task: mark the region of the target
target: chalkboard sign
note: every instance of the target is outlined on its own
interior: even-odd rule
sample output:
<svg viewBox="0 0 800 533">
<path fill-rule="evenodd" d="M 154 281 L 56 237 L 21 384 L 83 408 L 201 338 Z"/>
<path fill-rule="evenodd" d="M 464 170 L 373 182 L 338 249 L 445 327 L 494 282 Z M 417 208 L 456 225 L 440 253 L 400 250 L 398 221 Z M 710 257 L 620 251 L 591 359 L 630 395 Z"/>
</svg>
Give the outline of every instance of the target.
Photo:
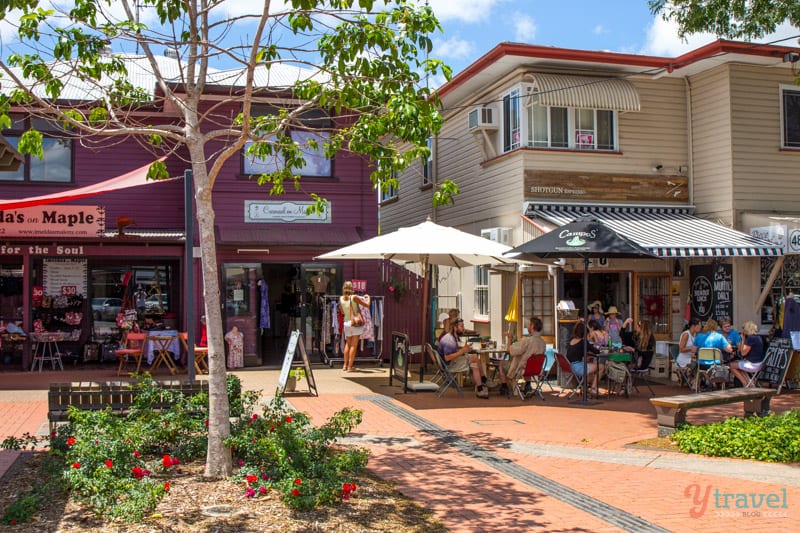
<svg viewBox="0 0 800 533">
<path fill-rule="evenodd" d="M 280 374 L 278 380 L 278 385 L 276 395 L 283 395 L 286 391 L 286 386 L 289 376 L 290 370 L 294 368 L 303 368 L 305 372 L 305 377 L 308 383 L 309 391 L 316 396 L 318 395 L 314 378 L 309 359 L 303 342 L 298 342 L 300 338 L 300 330 L 296 330 L 291 333 L 285 354 Z M 301 358 L 300 362 L 295 362 L 295 357 L 298 346 L 300 350 Z"/>
<path fill-rule="evenodd" d="M 763 368 L 758 381 L 768 381 L 772 387 L 777 385 L 777 393 L 779 394 L 785 380 L 787 371 L 789 367 L 793 352 L 791 339 L 787 338 L 773 338 L 767 351 Z"/>
<path fill-rule="evenodd" d="M 690 267 L 690 295 L 692 315 L 704 321 L 712 317 L 718 321 L 725 317 L 734 320 L 733 313 L 733 299 L 732 264 L 717 263 L 713 265 L 695 265 Z"/>
<path fill-rule="evenodd" d="M 397 332 L 392 332 L 389 380 L 389 385 L 393 385 L 393 379 L 399 379 L 403 386 L 403 391 L 407 392 L 408 388 L 409 370 L 408 370 L 410 346 L 410 339 L 405 333 Z"/>
</svg>

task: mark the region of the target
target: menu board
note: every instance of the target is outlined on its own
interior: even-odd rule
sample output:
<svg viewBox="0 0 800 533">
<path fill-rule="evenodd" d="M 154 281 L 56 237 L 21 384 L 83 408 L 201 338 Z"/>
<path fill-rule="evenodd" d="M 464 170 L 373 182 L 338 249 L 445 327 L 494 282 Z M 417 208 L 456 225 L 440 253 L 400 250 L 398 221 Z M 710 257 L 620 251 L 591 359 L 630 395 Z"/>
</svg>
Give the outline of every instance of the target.
<svg viewBox="0 0 800 533">
<path fill-rule="evenodd" d="M 792 342 L 790 338 L 773 338 L 770 343 L 766 353 L 763 369 L 759 377 L 759 381 L 768 381 L 771 386 L 777 386 L 779 394 L 785 380 L 793 352 Z"/>
<path fill-rule="evenodd" d="M 50 296 L 57 296 L 61 295 L 70 296 L 80 295 L 85 297 L 87 294 L 87 259 L 75 259 L 57 258 L 55 259 L 44 259 L 42 273 L 43 280 L 44 294 Z"/>
<path fill-rule="evenodd" d="M 696 265 L 690 267 L 690 297 L 692 312 L 692 316 L 697 317 L 702 321 L 712 318 L 718 321 L 723 318 L 734 320 L 733 313 L 733 297 L 732 264 L 717 263 L 710 265 Z"/>
</svg>

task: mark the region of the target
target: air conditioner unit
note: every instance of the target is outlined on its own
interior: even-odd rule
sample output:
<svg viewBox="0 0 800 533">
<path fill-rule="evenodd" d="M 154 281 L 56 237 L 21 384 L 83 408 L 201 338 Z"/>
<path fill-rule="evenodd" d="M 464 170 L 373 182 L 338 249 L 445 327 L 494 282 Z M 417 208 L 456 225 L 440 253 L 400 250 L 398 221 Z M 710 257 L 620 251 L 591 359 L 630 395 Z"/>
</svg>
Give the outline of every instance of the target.
<svg viewBox="0 0 800 533">
<path fill-rule="evenodd" d="M 510 228 L 502 227 L 496 227 L 492 228 L 481 229 L 481 236 L 490 240 L 506 245 L 510 245 L 510 241 L 511 233 Z"/>
<path fill-rule="evenodd" d="M 495 119 L 494 109 L 490 107 L 477 107 L 470 110 L 468 114 L 468 126 L 469 130 L 486 129 L 497 129 L 497 125 Z"/>
</svg>

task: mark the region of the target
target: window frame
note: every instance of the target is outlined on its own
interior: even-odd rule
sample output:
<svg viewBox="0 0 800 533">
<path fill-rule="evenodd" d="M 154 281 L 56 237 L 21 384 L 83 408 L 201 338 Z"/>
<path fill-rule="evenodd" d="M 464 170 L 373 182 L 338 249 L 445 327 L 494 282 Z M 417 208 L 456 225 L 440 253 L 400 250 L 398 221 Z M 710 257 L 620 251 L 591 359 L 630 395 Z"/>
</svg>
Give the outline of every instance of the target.
<svg viewBox="0 0 800 533">
<path fill-rule="evenodd" d="M 307 165 L 294 171 L 303 178 L 329 179 L 334 177 L 334 165 L 335 157 L 330 159 L 324 156 L 324 143 L 329 140 L 331 132 L 319 128 L 326 128 L 333 129 L 333 120 L 327 112 L 319 108 L 313 108 L 297 119 L 301 124 L 305 125 L 307 129 L 295 124 L 289 128 L 289 134 L 294 141 L 301 145 L 301 150 Z M 269 160 L 259 159 L 247 155 L 247 149 L 252 145 L 254 141 L 247 141 L 241 152 L 241 175 L 249 177 L 276 172 L 284 168 L 280 160 L 280 154 L 274 154 Z M 267 114 L 275 114 L 282 108 L 278 105 L 266 104 L 252 104 L 251 111 L 251 116 L 261 116 Z M 327 173 L 306 173 L 311 168 L 315 168 L 314 161 L 327 161 Z M 303 145 L 306 137 L 317 137 L 318 148 L 314 149 Z"/>
<path fill-rule="evenodd" d="M 793 85 L 779 84 L 779 91 L 780 123 L 781 149 L 793 150 L 800 149 L 800 87 Z M 789 124 L 787 117 L 786 101 L 787 93 L 792 93 L 798 100 L 797 111 L 796 109 L 797 119 L 795 120 L 797 140 L 793 141 L 792 145 L 787 139 L 787 128 Z"/>
<path fill-rule="evenodd" d="M 9 129 L 3 130 L 2 135 L 14 149 L 18 149 L 19 140 L 24 133 L 32 128 L 42 134 L 44 159 L 39 158 L 30 154 L 21 154 L 23 161 L 17 171 L 0 172 L 0 183 L 21 184 L 71 185 L 75 183 L 75 144 L 73 138 L 53 120 L 13 113 L 11 115 L 12 125 Z M 59 160 L 48 161 L 48 151 L 53 159 L 53 152 L 48 147 L 54 140 L 56 145 L 67 145 L 69 164 L 60 165 Z M 67 179 L 44 179 L 51 174 L 47 171 L 48 163 L 55 168 L 65 167 L 67 171 Z M 32 179 L 31 174 L 34 169 L 43 169 L 42 178 Z"/>
<path fill-rule="evenodd" d="M 475 266 L 474 269 L 473 305 L 474 309 L 473 313 L 476 318 L 486 319 L 489 317 L 490 303 L 489 276 L 490 272 L 488 268 L 481 266 Z"/>
<path fill-rule="evenodd" d="M 556 106 L 543 106 L 534 100 L 529 106 L 525 114 L 526 144 L 527 148 L 562 150 L 575 150 L 583 152 L 600 153 L 619 152 L 618 127 L 618 114 L 617 110 L 586 108 L 576 108 Z M 566 110 L 567 145 L 555 144 L 553 132 L 554 114 L 557 112 L 562 113 Z M 599 147 L 599 113 L 607 113 L 611 121 L 611 147 Z M 545 113 L 541 113 L 546 121 L 546 134 L 537 138 L 537 133 L 540 132 L 536 119 L 537 110 L 545 109 Z M 591 112 L 591 123 L 588 128 L 580 123 L 580 115 L 587 112 Z M 578 138 L 580 133 L 591 136 L 591 143 L 579 143 Z"/>
<path fill-rule="evenodd" d="M 435 180 L 435 171 L 434 167 L 435 149 L 436 144 L 432 136 L 426 140 L 429 153 L 427 159 L 422 161 L 422 173 L 420 187 L 425 188 L 432 186 Z"/>
<path fill-rule="evenodd" d="M 383 190 L 382 183 L 379 183 L 378 188 L 378 201 L 379 205 L 391 201 L 398 199 L 399 196 L 398 187 L 391 184 L 388 185 L 388 190 L 386 191 Z M 396 171 L 392 171 L 392 176 L 390 177 L 397 179 Z"/>
<path fill-rule="evenodd" d="M 522 147 L 522 136 L 524 128 L 520 101 L 521 97 L 521 87 L 515 87 L 502 96 L 502 148 L 503 154 Z"/>
</svg>

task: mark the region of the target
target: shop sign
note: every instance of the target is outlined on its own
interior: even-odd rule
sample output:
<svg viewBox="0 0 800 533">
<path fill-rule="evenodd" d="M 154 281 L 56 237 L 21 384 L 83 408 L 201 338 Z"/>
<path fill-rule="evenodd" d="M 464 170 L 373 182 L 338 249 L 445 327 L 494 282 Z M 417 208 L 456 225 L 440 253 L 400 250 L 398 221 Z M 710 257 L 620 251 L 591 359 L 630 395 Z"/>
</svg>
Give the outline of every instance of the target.
<svg viewBox="0 0 800 533">
<path fill-rule="evenodd" d="M 779 247 L 786 253 L 787 251 L 787 225 L 769 225 L 771 226 L 755 227 L 750 228 L 748 232 L 752 237 L 767 241 Z M 795 253 L 800 252 L 800 243 L 796 243 L 798 247 Z"/>
<path fill-rule="evenodd" d="M 354 291 L 357 292 L 362 292 L 362 293 L 366 292 L 367 288 L 367 284 L 366 280 L 360 279 L 352 279 L 353 287 Z"/>
<path fill-rule="evenodd" d="M 719 320 L 723 318 L 733 319 L 733 286 L 732 265 L 725 263 L 715 263 L 703 265 L 694 265 L 690 267 L 690 296 L 692 315 L 703 321 L 712 318 Z"/>
<path fill-rule="evenodd" d="M 245 201 L 245 223 L 331 223 L 331 204 L 329 201 L 323 214 L 307 213 L 308 208 L 316 203 L 312 202 L 294 201 Z"/>
<path fill-rule="evenodd" d="M 43 237 L 95 237 L 103 235 L 105 228 L 105 208 L 101 206 L 78 206 L 45 205 L 34 207 L 0 210 L 0 237 L 24 237 L 28 238 Z"/>
</svg>

